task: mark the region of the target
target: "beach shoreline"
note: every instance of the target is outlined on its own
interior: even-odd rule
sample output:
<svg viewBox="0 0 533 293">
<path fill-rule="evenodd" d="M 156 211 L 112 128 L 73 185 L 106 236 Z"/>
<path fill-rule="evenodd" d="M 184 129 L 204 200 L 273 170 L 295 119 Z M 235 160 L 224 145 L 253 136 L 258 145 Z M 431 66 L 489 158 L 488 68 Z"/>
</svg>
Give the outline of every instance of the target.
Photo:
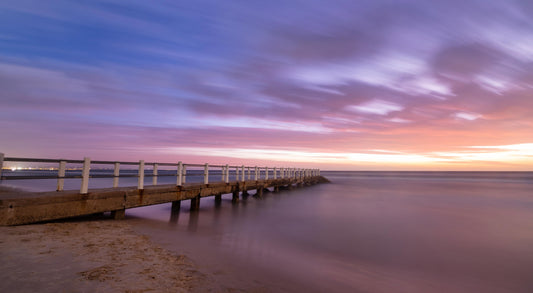
<svg viewBox="0 0 533 293">
<path fill-rule="evenodd" d="M 148 237 L 135 232 L 127 221 L 116 221 L 102 217 L 20 226 L 0 227 L 0 247 L 2 262 L 0 266 L 0 292 L 171 292 L 240 292 L 234 288 L 224 288 L 220 285 L 210 281 L 210 274 L 200 271 L 189 257 L 168 251 L 153 243 Z"/>
</svg>

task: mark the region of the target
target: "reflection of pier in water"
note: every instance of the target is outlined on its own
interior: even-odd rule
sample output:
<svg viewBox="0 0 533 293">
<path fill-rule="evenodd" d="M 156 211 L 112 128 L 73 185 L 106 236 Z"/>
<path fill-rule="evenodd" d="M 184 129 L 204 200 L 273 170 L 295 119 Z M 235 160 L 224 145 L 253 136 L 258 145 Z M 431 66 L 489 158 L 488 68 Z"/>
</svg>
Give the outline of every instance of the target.
<svg viewBox="0 0 533 293">
<path fill-rule="evenodd" d="M 268 188 L 264 188 L 261 192 L 256 189 L 254 193 L 244 192 L 240 192 L 240 196 L 237 201 L 231 193 L 226 195 L 223 199 L 215 201 L 206 205 L 214 210 L 208 214 L 204 214 L 212 219 L 213 223 L 218 224 L 220 218 L 223 214 L 223 201 L 226 208 L 231 208 L 231 213 L 234 217 L 238 217 L 241 213 L 245 212 L 250 198 L 261 201 L 268 198 L 270 193 L 271 198 L 279 199 L 282 198 L 278 195 L 279 191 L 288 190 L 293 189 L 290 187 L 284 186 L 278 189 Z M 179 222 L 185 223 L 189 232 L 196 232 L 202 214 L 201 209 L 184 210 L 181 206 L 181 201 L 177 202 L 174 202 L 170 207 L 168 222 L 170 226 L 177 226 Z"/>
<path fill-rule="evenodd" d="M 80 160 L 18 158 L 9 158 L 0 153 L 0 171 L 5 162 L 15 162 L 52 163 L 58 164 L 56 174 L 23 176 L 0 174 L 1 180 L 34 179 L 57 179 L 57 191 L 45 192 L 12 192 L 0 195 L 0 225 L 13 225 L 31 223 L 111 211 L 114 218 L 119 219 L 124 217 L 125 209 L 172 202 L 171 215 L 171 222 L 177 222 L 182 200 L 190 200 L 191 220 L 196 221 L 201 198 L 214 196 L 215 208 L 221 207 L 222 194 L 232 194 L 232 202 L 237 203 L 240 195 L 245 200 L 249 195 L 249 191 L 255 190 L 254 197 L 262 198 L 263 192 L 271 188 L 276 192 L 282 189 L 289 189 L 293 186 L 301 186 L 327 182 L 318 169 L 280 168 L 199 164 L 165 163 L 125 162 L 103 161 L 92 161 L 88 158 Z M 113 178 L 113 188 L 88 189 L 90 178 Z M 137 187 L 118 187 L 119 177 L 138 177 Z M 81 190 L 64 190 L 64 180 L 81 179 Z M 164 176 L 175 176 L 176 184 L 157 185 L 157 178 Z M 114 165 L 113 170 L 106 171 L 91 172 L 91 164 L 102 165 Z M 120 170 L 121 165 L 138 167 L 138 171 L 130 170 Z M 82 166 L 67 173 L 67 164 Z M 152 185 L 145 186 L 145 177 L 152 177 Z M 162 167 L 175 168 L 174 172 L 158 169 Z M 193 182 L 195 178 L 202 181 L 186 183 L 186 178 L 191 178 Z M 145 170 L 145 166 L 151 166 L 151 170 Z"/>
</svg>

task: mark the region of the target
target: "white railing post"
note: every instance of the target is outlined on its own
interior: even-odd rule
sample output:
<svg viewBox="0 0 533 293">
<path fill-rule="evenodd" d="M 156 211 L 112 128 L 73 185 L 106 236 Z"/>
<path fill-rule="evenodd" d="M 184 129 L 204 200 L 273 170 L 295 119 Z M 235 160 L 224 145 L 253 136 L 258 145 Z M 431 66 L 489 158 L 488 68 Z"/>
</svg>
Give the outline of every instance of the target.
<svg viewBox="0 0 533 293">
<path fill-rule="evenodd" d="M 244 182 L 245 180 L 245 167 L 246 166 L 242 165 L 241 170 L 242 171 L 241 174 L 242 172 L 241 177 L 241 181 Z"/>
<path fill-rule="evenodd" d="M 239 167 L 237 166 L 235 166 L 235 181 L 238 181 L 239 175 Z"/>
<path fill-rule="evenodd" d="M 208 182 L 209 170 L 208 163 L 205 163 L 204 170 L 204 184 L 207 185 L 209 181 Z"/>
<path fill-rule="evenodd" d="M 254 171 L 255 175 L 254 173 L 255 177 L 255 181 L 259 180 L 258 179 L 258 168 L 259 167 L 255 166 L 255 173 Z"/>
<path fill-rule="evenodd" d="M 251 171 L 249 166 L 247 167 L 248 171 L 248 174 L 247 179 L 250 180 L 251 178 Z"/>
<path fill-rule="evenodd" d="M 0 153 L 0 181 L 1 179 L 2 171 L 3 167 L 4 157 L 4 153 Z"/>
<path fill-rule="evenodd" d="M 176 185 L 178 186 L 182 186 L 183 167 L 183 165 L 181 161 L 178 162 L 177 171 L 177 180 Z"/>
<path fill-rule="evenodd" d="M 273 179 L 277 179 L 277 174 L 276 171 L 277 173 L 277 169 L 275 166 L 273 169 Z"/>
<path fill-rule="evenodd" d="M 60 161 L 59 165 L 58 172 L 57 191 L 62 191 L 64 188 L 64 180 L 66 168 L 66 161 Z"/>
<path fill-rule="evenodd" d="M 269 168 L 267 167 L 265 167 L 265 180 L 268 180 L 269 178 Z"/>
<path fill-rule="evenodd" d="M 225 182 L 225 167 L 223 164 L 221 167 L 221 181 L 224 182 Z"/>
<path fill-rule="evenodd" d="M 120 164 L 119 162 L 115 162 L 114 164 L 113 185 L 114 188 L 118 187 L 120 172 Z"/>
<path fill-rule="evenodd" d="M 80 194 L 87 194 L 88 192 L 89 175 L 90 171 L 90 163 L 91 161 L 89 157 L 85 157 L 84 160 L 82 172 L 82 179 L 80 191 Z"/>
<path fill-rule="evenodd" d="M 230 165 L 226 164 L 225 169 L 225 182 L 228 183 L 229 183 L 229 166 Z"/>
<path fill-rule="evenodd" d="M 144 189 L 144 170 L 145 164 L 144 160 L 140 160 L 139 163 L 138 180 L 138 189 L 140 190 Z"/>
<path fill-rule="evenodd" d="M 186 182 L 187 174 L 187 167 L 184 163 L 182 168 L 183 172 L 182 180 L 181 182 L 183 186 Z"/>
<path fill-rule="evenodd" d="M 153 185 L 157 185 L 158 168 L 158 164 L 154 164 L 153 167 L 153 174 L 152 183 Z"/>
</svg>

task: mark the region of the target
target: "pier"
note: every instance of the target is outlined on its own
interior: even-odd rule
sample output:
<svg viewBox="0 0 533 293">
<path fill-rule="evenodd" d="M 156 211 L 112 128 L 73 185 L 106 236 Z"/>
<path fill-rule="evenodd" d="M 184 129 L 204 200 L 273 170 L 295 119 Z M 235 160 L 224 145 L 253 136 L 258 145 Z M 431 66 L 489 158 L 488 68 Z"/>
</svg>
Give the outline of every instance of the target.
<svg viewBox="0 0 533 293">
<path fill-rule="evenodd" d="M 320 169 L 306 169 L 298 168 L 220 165 L 198 164 L 145 162 L 141 160 L 137 162 L 93 161 L 87 157 L 82 160 L 50 159 L 6 157 L 0 152 L 0 182 L 12 180 L 33 180 L 40 179 L 57 180 L 56 191 L 36 192 L 13 191 L 0 194 L 0 225 L 19 225 L 86 215 L 108 212 L 117 220 L 125 217 L 125 209 L 172 202 L 172 213 L 178 213 L 183 200 L 190 200 L 190 210 L 199 210 L 201 198 L 214 197 L 215 204 L 220 204 L 222 194 L 232 194 L 232 203 L 239 203 L 239 196 L 244 197 L 250 195 L 249 191 L 253 191 L 253 197 L 262 198 L 264 191 L 275 191 L 327 182 L 329 181 L 320 174 Z M 32 169 L 24 175 L 18 175 L 17 168 L 3 169 L 7 161 L 25 164 L 40 164 L 54 167 Z M 89 188 L 90 179 L 111 179 L 110 187 L 102 188 Z M 81 183 L 78 190 L 65 190 L 65 180 L 77 180 Z M 136 186 L 120 186 L 119 178 L 136 179 Z M 159 184 L 158 179 L 169 176 L 174 182 L 170 184 Z"/>
</svg>

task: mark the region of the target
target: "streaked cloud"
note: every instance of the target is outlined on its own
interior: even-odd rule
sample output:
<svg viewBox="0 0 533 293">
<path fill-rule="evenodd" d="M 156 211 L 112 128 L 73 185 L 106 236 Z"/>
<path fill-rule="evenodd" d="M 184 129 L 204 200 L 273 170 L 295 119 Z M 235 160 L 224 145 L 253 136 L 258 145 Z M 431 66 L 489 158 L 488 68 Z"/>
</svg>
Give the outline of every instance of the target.
<svg viewBox="0 0 533 293">
<path fill-rule="evenodd" d="M 458 112 L 454 114 L 454 117 L 462 119 L 471 121 L 479 119 L 482 115 L 474 113 Z"/>
<path fill-rule="evenodd" d="M 376 99 L 357 105 L 351 105 L 345 108 L 350 111 L 380 115 L 386 115 L 392 112 L 400 111 L 404 109 L 403 107 L 394 103 L 382 100 Z"/>
<path fill-rule="evenodd" d="M 532 7 L 528 1 L 420 1 L 337 1 L 333 4 L 320 1 L 270 1 L 266 3 L 204 0 L 185 3 L 107 0 L 96 2 L 55 1 L 42 6 L 41 1 L 22 0 L 0 2 L 0 87 L 2 152 L 11 155 L 79 155 L 88 147 L 101 156 L 137 156 L 151 153 L 152 149 L 175 151 L 158 152 L 157 159 L 172 158 L 177 154 L 197 160 L 216 154 L 220 160 L 249 160 L 260 157 L 267 161 L 316 162 L 330 167 L 387 169 L 389 165 L 436 168 L 524 168 L 531 151 L 526 147 L 533 139 L 533 32 Z"/>
</svg>

